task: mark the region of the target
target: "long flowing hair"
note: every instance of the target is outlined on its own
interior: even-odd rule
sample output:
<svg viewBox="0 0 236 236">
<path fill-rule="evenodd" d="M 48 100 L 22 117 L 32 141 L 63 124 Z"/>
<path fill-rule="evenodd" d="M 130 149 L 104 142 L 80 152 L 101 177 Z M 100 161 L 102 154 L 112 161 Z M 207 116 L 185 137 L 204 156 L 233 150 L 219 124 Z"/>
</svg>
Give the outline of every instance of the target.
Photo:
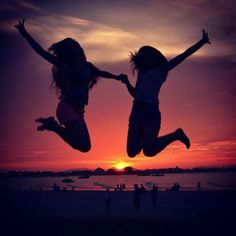
<svg viewBox="0 0 236 236">
<path fill-rule="evenodd" d="M 61 98 L 66 89 L 66 85 L 72 80 L 76 77 L 75 73 L 79 73 L 80 68 L 81 70 L 85 66 L 87 62 L 85 54 L 83 49 L 78 42 L 71 38 L 67 38 L 63 40 L 58 42 L 51 45 L 48 50 L 51 52 L 60 59 L 61 63 L 53 65 L 52 70 L 53 79 L 52 83 L 50 87 L 55 89 L 57 94 L 59 98 Z M 97 77 L 92 77 L 88 87 L 88 89 L 91 89 L 97 82 Z M 77 70 L 74 69 L 76 68 Z"/>
<path fill-rule="evenodd" d="M 156 48 L 149 46 L 142 46 L 139 50 L 134 52 L 135 53 L 130 53 L 130 62 L 133 74 L 135 73 L 135 71 L 143 73 L 151 69 L 153 69 L 157 68 L 162 65 L 168 62 L 168 61 L 164 55 L 158 50 Z M 152 55 L 153 60 L 154 60 L 151 67 L 147 66 L 145 62 L 147 53 L 150 55 Z M 166 73 L 165 78 L 166 79 L 168 73 Z"/>
</svg>

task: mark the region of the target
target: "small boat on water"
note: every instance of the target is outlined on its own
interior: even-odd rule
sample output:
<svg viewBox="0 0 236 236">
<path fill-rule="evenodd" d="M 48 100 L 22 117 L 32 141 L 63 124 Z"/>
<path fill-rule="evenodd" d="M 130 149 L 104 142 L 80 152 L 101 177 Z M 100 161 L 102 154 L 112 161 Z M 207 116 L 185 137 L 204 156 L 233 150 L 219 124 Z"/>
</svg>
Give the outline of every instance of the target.
<svg viewBox="0 0 236 236">
<path fill-rule="evenodd" d="M 72 179 L 68 178 L 64 179 L 60 182 L 68 183 L 70 183 L 74 182 Z"/>
<path fill-rule="evenodd" d="M 150 174 L 145 173 L 141 174 L 137 174 L 137 176 L 165 176 L 163 174 L 157 173 L 152 173 Z"/>
<path fill-rule="evenodd" d="M 164 176 L 164 174 L 156 173 L 152 174 L 149 175 L 151 176 Z"/>
<path fill-rule="evenodd" d="M 82 175 L 77 177 L 80 179 L 85 179 L 91 177 L 88 175 Z"/>
</svg>

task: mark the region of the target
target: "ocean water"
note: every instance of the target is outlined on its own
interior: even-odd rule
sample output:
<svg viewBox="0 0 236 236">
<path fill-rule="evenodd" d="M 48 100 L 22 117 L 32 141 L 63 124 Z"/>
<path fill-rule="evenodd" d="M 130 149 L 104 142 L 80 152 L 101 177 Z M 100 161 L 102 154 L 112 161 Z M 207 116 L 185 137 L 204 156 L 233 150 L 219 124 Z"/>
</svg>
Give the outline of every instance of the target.
<svg viewBox="0 0 236 236">
<path fill-rule="evenodd" d="M 214 190 L 224 191 L 225 190 L 236 191 L 236 172 L 216 172 L 212 173 L 189 173 L 167 174 L 163 176 L 148 176 L 126 175 L 98 176 L 92 176 L 88 178 L 81 179 L 76 176 L 56 177 L 48 177 L 14 178 L 0 178 L 0 189 L 17 190 L 51 190 L 54 183 L 58 184 L 61 188 L 65 188 L 70 191 L 74 185 L 75 190 L 93 190 L 95 191 L 104 190 L 107 188 L 113 189 L 116 188 L 117 184 L 125 184 L 128 190 L 133 190 L 133 185 L 136 184 L 140 185 L 143 184 L 147 190 L 150 190 L 154 184 L 158 185 L 160 191 L 165 191 L 173 186 L 174 183 L 178 182 L 181 186 L 180 190 L 187 191 L 196 191 L 198 182 L 200 182 L 201 191 Z M 62 180 L 66 178 L 70 178 L 75 182 L 69 183 L 63 183 Z"/>
</svg>

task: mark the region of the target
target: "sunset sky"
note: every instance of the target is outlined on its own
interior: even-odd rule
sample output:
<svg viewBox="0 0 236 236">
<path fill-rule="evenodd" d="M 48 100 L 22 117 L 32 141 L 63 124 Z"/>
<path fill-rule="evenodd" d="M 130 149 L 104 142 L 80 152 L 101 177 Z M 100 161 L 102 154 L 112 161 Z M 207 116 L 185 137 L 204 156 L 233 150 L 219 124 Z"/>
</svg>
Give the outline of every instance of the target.
<svg viewBox="0 0 236 236">
<path fill-rule="evenodd" d="M 236 0 L 215 0 L 213 5 L 211 0 L 191 1 L 187 0 L 173 1 L 146 0 L 96 1 L 1 1 L 0 6 L 0 61 L 1 93 L 0 97 L 1 117 L 0 170 L 62 170 L 101 167 L 107 169 L 121 162 L 139 169 L 171 167 L 179 166 L 185 168 L 200 166 L 225 166 L 236 165 L 236 36 Z M 88 60 L 95 64 L 98 68 L 118 74 L 127 73 L 133 85 L 137 78 L 132 75 L 129 63 L 129 53 L 139 49 L 143 45 L 150 45 L 158 48 L 169 60 L 182 52 L 200 39 L 203 27 L 208 33 L 212 44 L 203 46 L 197 53 L 170 72 L 160 94 L 160 108 L 162 115 L 161 135 L 171 132 L 180 127 L 184 129 L 191 139 L 191 148 L 187 151 L 182 144 L 175 142 L 162 152 L 153 158 L 145 157 L 142 153 L 132 160 L 126 155 L 126 140 L 132 100 L 123 84 L 113 80 L 101 79 L 91 93 L 85 116 L 92 140 L 92 150 L 86 154 L 74 150 L 53 133 L 47 132 L 37 132 L 35 118 L 54 115 L 58 101 L 54 92 L 49 89 L 51 81 L 51 65 L 45 61 L 35 53 L 14 27 L 20 18 L 26 18 L 25 26 L 29 33 L 46 49 L 53 43 L 70 36 L 78 41 L 84 49 Z"/>
</svg>

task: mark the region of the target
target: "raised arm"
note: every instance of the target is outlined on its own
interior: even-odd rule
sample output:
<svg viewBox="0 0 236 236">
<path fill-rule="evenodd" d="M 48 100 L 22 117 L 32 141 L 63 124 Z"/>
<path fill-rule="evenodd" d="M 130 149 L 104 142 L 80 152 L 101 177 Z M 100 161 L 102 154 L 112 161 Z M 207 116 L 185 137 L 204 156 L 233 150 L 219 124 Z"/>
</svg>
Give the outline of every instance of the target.
<svg viewBox="0 0 236 236">
<path fill-rule="evenodd" d="M 183 53 L 177 56 L 161 67 L 164 71 L 168 71 L 172 69 L 176 66 L 182 62 L 188 57 L 194 53 L 198 50 L 205 44 L 207 43 L 210 44 L 209 38 L 208 37 L 208 33 L 205 32 L 205 30 L 202 30 L 202 37 L 200 41 L 199 41 L 195 44 L 189 48 Z"/>
<path fill-rule="evenodd" d="M 132 97 L 135 97 L 135 89 L 131 84 L 128 78 L 128 76 L 123 74 L 121 79 L 122 83 L 124 83 L 126 86 L 128 91 Z"/>
<path fill-rule="evenodd" d="M 53 64 L 55 64 L 59 63 L 59 59 L 55 56 L 54 56 L 43 49 L 30 35 L 26 30 L 24 26 L 24 24 L 25 20 L 23 19 L 24 20 L 19 20 L 19 23 L 15 25 L 15 29 L 16 27 L 20 33 L 27 41 L 34 50 L 37 53 L 42 57 L 49 62 Z"/>
</svg>

